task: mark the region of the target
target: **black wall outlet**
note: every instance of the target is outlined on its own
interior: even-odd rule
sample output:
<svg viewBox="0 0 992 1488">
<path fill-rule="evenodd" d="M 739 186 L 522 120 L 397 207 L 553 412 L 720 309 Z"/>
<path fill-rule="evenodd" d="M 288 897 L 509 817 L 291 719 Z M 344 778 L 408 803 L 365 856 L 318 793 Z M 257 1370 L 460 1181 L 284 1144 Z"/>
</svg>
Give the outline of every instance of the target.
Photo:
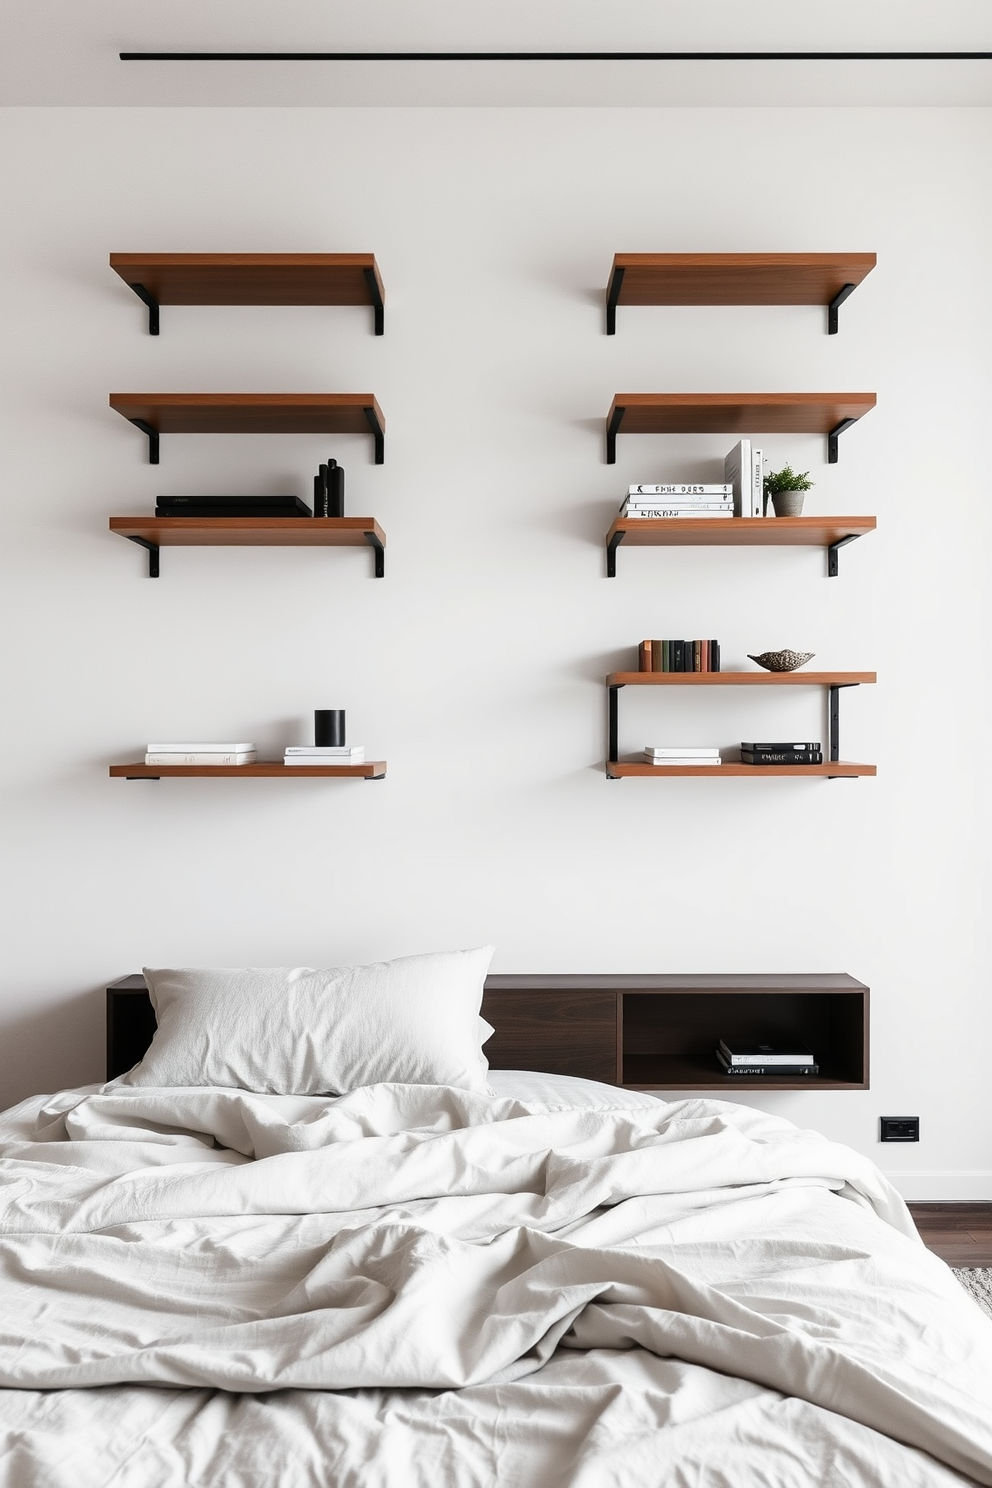
<svg viewBox="0 0 992 1488">
<path fill-rule="evenodd" d="M 918 1142 L 920 1138 L 920 1117 L 888 1117 L 882 1116 L 880 1120 L 880 1142 Z"/>
</svg>

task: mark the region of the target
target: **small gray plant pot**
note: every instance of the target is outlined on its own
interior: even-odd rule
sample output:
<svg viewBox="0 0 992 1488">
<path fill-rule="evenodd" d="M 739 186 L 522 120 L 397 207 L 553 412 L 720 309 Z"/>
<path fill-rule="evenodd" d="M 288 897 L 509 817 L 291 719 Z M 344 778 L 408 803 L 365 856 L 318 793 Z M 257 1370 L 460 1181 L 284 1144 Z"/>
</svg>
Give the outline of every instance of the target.
<svg viewBox="0 0 992 1488">
<path fill-rule="evenodd" d="M 791 490 L 774 492 L 771 497 L 774 508 L 775 517 L 793 517 L 802 515 L 805 492 Z"/>
</svg>

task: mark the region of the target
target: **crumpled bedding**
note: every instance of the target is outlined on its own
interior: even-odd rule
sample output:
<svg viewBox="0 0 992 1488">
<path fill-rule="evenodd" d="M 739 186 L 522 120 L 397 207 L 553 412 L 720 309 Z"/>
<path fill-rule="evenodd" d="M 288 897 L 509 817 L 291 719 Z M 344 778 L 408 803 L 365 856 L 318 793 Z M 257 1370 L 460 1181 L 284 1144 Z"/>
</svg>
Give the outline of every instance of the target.
<svg viewBox="0 0 992 1488">
<path fill-rule="evenodd" d="M 777 1118 L 722 1102 L 694 1100 L 612 1111 L 557 1109 L 438 1087 L 374 1085 L 337 1099 L 270 1097 L 208 1089 L 76 1091 L 14 1111 L 0 1128 L 0 1483 L 12 1488 L 305 1485 L 407 1488 L 505 1483 L 516 1488 L 660 1484 L 992 1484 L 992 1324 L 918 1239 L 901 1199 L 866 1158 Z"/>
</svg>

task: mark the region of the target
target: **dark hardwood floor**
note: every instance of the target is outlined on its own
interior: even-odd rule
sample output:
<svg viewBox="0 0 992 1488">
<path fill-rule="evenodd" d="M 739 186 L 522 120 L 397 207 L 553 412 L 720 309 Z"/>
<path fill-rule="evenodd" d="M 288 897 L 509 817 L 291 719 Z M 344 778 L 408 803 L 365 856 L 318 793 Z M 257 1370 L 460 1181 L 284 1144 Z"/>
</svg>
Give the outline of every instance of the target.
<svg viewBox="0 0 992 1488">
<path fill-rule="evenodd" d="M 951 1267 L 992 1267 L 992 1203 L 910 1203 L 909 1207 L 924 1243 Z"/>
</svg>

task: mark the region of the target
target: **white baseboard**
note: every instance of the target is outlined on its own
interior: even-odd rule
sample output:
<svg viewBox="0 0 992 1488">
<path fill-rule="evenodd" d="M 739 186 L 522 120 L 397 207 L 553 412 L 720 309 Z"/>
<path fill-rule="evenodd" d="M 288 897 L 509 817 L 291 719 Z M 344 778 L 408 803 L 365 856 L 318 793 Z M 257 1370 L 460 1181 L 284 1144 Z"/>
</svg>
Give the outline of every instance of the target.
<svg viewBox="0 0 992 1488">
<path fill-rule="evenodd" d="M 992 1170 L 917 1170 L 885 1174 L 907 1202 L 992 1202 Z"/>
</svg>

